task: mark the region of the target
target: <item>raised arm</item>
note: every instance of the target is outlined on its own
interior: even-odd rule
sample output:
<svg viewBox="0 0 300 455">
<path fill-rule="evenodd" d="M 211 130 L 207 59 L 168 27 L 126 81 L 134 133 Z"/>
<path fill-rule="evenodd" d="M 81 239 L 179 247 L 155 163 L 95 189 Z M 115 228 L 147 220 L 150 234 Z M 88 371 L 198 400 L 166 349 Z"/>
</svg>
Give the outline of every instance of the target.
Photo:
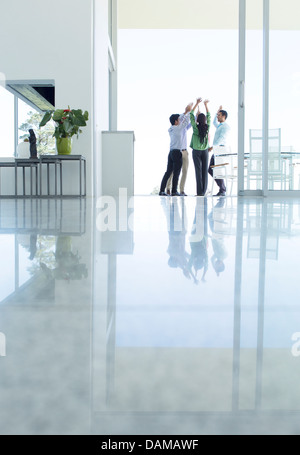
<svg viewBox="0 0 300 455">
<path fill-rule="evenodd" d="M 197 98 L 195 105 L 192 107 L 191 111 L 194 112 L 194 111 L 199 104 L 201 103 L 202 99 L 203 98 Z"/>
<path fill-rule="evenodd" d="M 190 115 L 189 115 L 191 111 L 193 104 L 194 103 L 189 103 L 186 107 L 184 113 L 180 115 L 180 123 L 178 126 L 180 130 L 183 129 L 187 128 L 189 125 Z"/>
<path fill-rule="evenodd" d="M 185 110 L 184 115 L 189 114 L 187 113 L 191 112 L 193 105 L 193 103 L 189 103 L 186 107 Z"/>
<path fill-rule="evenodd" d="M 219 126 L 219 123 L 217 119 L 217 116 L 220 111 L 221 109 L 222 111 L 222 106 L 221 104 L 214 118 L 213 123 L 216 128 Z"/>
<path fill-rule="evenodd" d="M 206 113 L 209 113 L 209 110 L 208 105 L 209 101 L 207 98 L 204 102 L 205 110 L 206 108 Z"/>
</svg>

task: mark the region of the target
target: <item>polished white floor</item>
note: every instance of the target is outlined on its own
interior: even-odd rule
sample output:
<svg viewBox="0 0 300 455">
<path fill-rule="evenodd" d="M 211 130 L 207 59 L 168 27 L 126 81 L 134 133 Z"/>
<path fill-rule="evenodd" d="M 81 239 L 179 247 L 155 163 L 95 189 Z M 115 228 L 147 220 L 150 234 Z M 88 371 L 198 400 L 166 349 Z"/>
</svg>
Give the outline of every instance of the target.
<svg viewBox="0 0 300 455">
<path fill-rule="evenodd" d="M 143 196 L 130 199 L 50 199 L 0 199 L 1 284 L 0 289 L 0 434 L 192 435 L 255 434 L 300 434 L 300 273 L 300 201 L 294 199 L 169 197 Z"/>
</svg>

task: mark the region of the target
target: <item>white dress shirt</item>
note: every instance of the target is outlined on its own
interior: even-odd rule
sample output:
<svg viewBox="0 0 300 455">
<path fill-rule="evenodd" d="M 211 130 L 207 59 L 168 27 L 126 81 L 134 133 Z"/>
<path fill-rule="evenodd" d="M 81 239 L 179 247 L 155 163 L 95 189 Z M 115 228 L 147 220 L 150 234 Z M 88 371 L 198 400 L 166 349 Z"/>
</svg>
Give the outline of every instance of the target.
<svg viewBox="0 0 300 455">
<path fill-rule="evenodd" d="M 183 115 L 179 117 L 180 121 L 179 125 L 172 125 L 169 129 L 168 131 L 170 136 L 170 150 L 176 149 L 180 150 L 185 149 L 187 145 L 183 146 L 183 135 L 189 123 L 190 115 L 190 113 L 186 114 L 183 114 Z"/>
<path fill-rule="evenodd" d="M 230 130 L 230 129 L 229 125 L 225 122 L 223 122 L 219 123 L 217 119 L 217 114 L 214 119 L 213 123 L 216 128 L 216 131 L 214 136 L 213 145 L 218 146 L 223 145 L 221 146 L 226 146 L 228 141 L 228 137 Z"/>
</svg>

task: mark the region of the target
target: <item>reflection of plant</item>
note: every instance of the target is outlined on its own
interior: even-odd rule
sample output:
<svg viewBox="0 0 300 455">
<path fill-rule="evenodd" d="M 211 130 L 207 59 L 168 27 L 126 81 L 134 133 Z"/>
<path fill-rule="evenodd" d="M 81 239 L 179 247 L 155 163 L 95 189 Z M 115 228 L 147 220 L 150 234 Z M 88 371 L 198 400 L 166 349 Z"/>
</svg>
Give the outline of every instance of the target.
<svg viewBox="0 0 300 455">
<path fill-rule="evenodd" d="M 43 262 L 40 264 L 45 273 L 49 276 L 49 278 L 69 280 L 74 280 L 84 278 L 88 276 L 87 268 L 85 264 L 80 263 L 80 257 L 77 252 L 75 253 L 72 252 L 72 241 L 71 237 L 67 236 L 59 236 L 56 241 L 55 260 L 55 266 L 52 270 Z"/>
<path fill-rule="evenodd" d="M 79 136 L 79 133 L 82 133 L 81 127 L 86 126 L 89 115 L 87 111 L 84 112 L 80 109 L 76 109 L 78 110 L 67 108 L 69 109 L 58 109 L 54 111 L 49 110 L 45 112 L 44 116 L 39 125 L 41 127 L 45 126 L 51 119 L 55 122 L 55 130 L 53 136 L 56 138 L 62 138 L 71 137 L 75 135 Z"/>
<path fill-rule="evenodd" d="M 85 264 L 80 263 L 80 257 L 77 250 L 77 253 L 72 252 L 72 238 L 69 236 L 59 236 L 57 237 L 32 234 L 29 236 L 18 236 L 18 243 L 30 253 L 29 259 L 33 261 L 28 270 L 32 276 L 36 274 L 42 269 L 43 271 L 49 279 L 58 279 L 73 280 L 85 278 L 89 275 Z"/>
</svg>

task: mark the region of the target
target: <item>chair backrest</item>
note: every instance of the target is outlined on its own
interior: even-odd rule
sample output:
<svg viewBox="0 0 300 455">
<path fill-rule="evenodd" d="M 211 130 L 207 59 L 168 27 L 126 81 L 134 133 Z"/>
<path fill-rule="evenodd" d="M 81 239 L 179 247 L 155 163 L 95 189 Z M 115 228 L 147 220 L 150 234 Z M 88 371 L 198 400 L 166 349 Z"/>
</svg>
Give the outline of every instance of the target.
<svg viewBox="0 0 300 455">
<path fill-rule="evenodd" d="M 222 179 L 226 178 L 227 174 L 231 173 L 231 168 L 230 170 L 231 164 L 231 148 L 228 146 L 215 146 L 213 147 L 214 159 L 214 165 L 218 167 L 213 167 L 213 177 L 215 178 Z"/>
<path fill-rule="evenodd" d="M 262 155 L 263 143 L 263 137 L 262 130 L 254 129 L 249 129 L 250 141 L 250 158 L 252 154 L 258 154 Z M 274 129 L 269 129 L 268 146 L 269 150 L 269 154 L 275 154 L 280 155 L 281 149 L 281 128 L 276 128 Z"/>
<path fill-rule="evenodd" d="M 274 129 L 269 129 L 268 146 L 268 174 L 276 174 L 281 172 L 281 128 L 276 128 Z M 253 172 L 258 174 L 262 172 L 262 161 L 263 139 L 263 133 L 261 129 L 249 129 L 250 141 L 250 152 L 248 170 L 249 173 Z"/>
</svg>

